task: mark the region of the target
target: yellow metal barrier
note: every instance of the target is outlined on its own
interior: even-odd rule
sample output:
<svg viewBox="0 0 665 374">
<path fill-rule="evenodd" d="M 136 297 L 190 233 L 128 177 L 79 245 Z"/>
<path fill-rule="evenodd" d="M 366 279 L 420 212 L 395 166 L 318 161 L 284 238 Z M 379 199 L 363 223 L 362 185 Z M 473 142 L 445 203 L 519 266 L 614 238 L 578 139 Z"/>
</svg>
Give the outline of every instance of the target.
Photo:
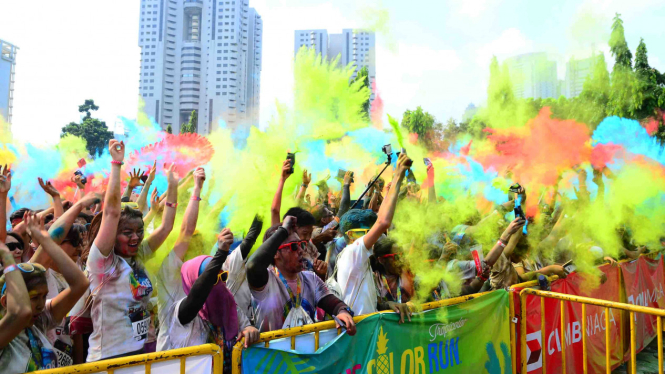
<svg viewBox="0 0 665 374">
<path fill-rule="evenodd" d="M 203 345 L 172 350 L 105 360 L 95 362 L 53 369 L 44 370 L 33 372 L 36 374 L 54 374 L 77 373 L 81 374 L 90 373 L 106 372 L 109 374 L 113 374 L 115 370 L 128 367 L 137 366 L 144 366 L 146 374 L 151 374 L 151 365 L 158 362 L 174 360 L 180 360 L 180 373 L 185 374 L 185 362 L 188 357 L 207 355 L 212 355 L 213 373 L 222 373 L 223 359 L 222 350 L 219 346 L 212 344 Z"/>
<path fill-rule="evenodd" d="M 585 297 L 531 289 L 523 289 L 520 293 L 521 315 L 521 356 L 522 360 L 520 373 L 527 374 L 526 347 L 526 295 L 532 295 L 544 298 L 551 298 L 561 300 L 561 326 L 562 352 L 562 372 L 566 374 L 566 348 L 564 330 L 565 332 L 565 324 L 564 301 L 582 303 L 582 331 L 586 331 L 586 304 L 605 307 L 606 368 L 607 373 L 611 373 L 610 356 L 611 352 L 610 341 L 609 313 L 610 308 L 629 312 L 630 324 L 631 358 L 631 372 L 636 373 L 636 343 L 634 319 L 635 313 L 642 313 L 657 316 L 659 373 L 663 373 L 662 319 L 665 315 L 665 310 L 660 309 Z M 545 341 L 544 317 L 545 313 L 543 299 L 541 299 L 541 341 Z M 582 333 L 583 355 L 584 359 L 583 372 L 587 374 L 586 355 L 586 333 Z M 543 353 L 543 361 L 542 372 L 546 374 L 545 353 Z"/>
<path fill-rule="evenodd" d="M 336 329 L 335 321 L 326 321 L 282 330 L 278 330 L 262 333 L 257 343 L 264 343 L 264 347 L 269 347 L 270 341 L 278 339 L 291 337 L 291 348 L 295 350 L 295 340 L 296 336 L 310 333 L 315 333 L 315 350 L 319 349 L 319 335 L 321 331 Z M 420 307 L 413 305 L 414 311 L 424 311 L 462 303 L 488 293 L 489 292 L 485 292 L 437 301 L 420 305 Z M 241 374 L 242 352 L 244 345 L 244 340 L 240 340 L 234 347 L 232 354 L 232 374 Z M 383 313 L 396 313 L 389 310 L 358 316 L 353 318 L 356 324 L 364 319 L 376 314 Z M 336 333 L 341 335 L 341 328 L 338 328 Z"/>
</svg>

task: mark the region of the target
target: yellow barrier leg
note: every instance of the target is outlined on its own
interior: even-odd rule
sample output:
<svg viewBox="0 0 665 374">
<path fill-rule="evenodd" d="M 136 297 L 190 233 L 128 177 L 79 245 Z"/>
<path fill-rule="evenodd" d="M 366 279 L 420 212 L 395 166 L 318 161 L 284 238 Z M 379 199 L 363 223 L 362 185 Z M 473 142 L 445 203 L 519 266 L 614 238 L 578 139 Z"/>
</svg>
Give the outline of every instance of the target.
<svg viewBox="0 0 665 374">
<path fill-rule="evenodd" d="M 541 346 L 545 346 L 546 339 L 545 322 L 545 298 L 541 297 L 540 300 L 541 308 L 540 312 L 541 316 L 541 342 L 542 340 Z M 541 348 L 542 364 L 542 374 L 546 374 L 547 369 L 546 362 L 546 350 Z"/>
<path fill-rule="evenodd" d="M 565 329 L 565 303 L 562 299 L 560 302 L 561 324 L 561 332 L 562 354 L 562 374 L 566 374 L 566 352 Z"/>
<path fill-rule="evenodd" d="M 634 319 L 635 317 L 635 313 L 631 311 L 629 314 L 630 322 L 630 326 L 631 348 L 631 373 L 634 374 L 636 373 L 636 342 L 635 327 L 635 323 Z"/>
<path fill-rule="evenodd" d="M 658 345 L 658 373 L 663 374 L 663 349 L 662 328 L 662 317 L 658 316 L 657 319 L 657 327 L 658 333 L 657 331 Z"/>
<path fill-rule="evenodd" d="M 605 308 L 605 329 L 606 351 L 606 373 L 609 374 L 611 373 L 610 357 L 611 353 L 610 334 L 610 322 L 609 324 L 610 319 L 609 316 L 610 310 L 609 308 Z"/>
<path fill-rule="evenodd" d="M 521 369 L 522 374 L 527 374 L 526 344 L 526 294 L 520 294 L 521 324 L 520 322 L 521 334 L 520 342 L 521 346 L 521 361 L 522 371 Z"/>
<path fill-rule="evenodd" d="M 513 321 L 515 317 L 515 313 L 514 296 L 512 291 L 509 291 L 509 307 L 510 327 L 511 351 L 512 373 L 517 373 L 516 352 L 516 327 Z"/>
<path fill-rule="evenodd" d="M 583 374 L 587 374 L 587 359 L 586 338 L 586 304 L 581 303 L 582 311 L 582 333 L 583 365 Z"/>
</svg>

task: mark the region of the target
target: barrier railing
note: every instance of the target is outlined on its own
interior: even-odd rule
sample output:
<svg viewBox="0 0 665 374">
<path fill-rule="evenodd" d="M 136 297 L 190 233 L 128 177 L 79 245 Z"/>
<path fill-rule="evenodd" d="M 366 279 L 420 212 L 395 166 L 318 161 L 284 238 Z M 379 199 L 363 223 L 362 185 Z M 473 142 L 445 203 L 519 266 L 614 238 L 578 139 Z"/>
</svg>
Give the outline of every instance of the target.
<svg viewBox="0 0 665 374">
<path fill-rule="evenodd" d="M 314 351 L 319 350 L 320 334 L 323 331 L 336 329 L 335 321 L 325 321 L 308 325 L 281 330 L 277 330 L 260 334 L 260 338 L 256 344 L 263 343 L 265 347 L 269 347 L 270 341 L 278 339 L 291 338 L 291 349 L 295 349 L 296 340 L 296 336 L 307 334 L 314 333 Z M 447 299 L 429 303 L 421 304 L 420 307 L 414 305 L 414 312 L 419 312 L 462 303 L 488 293 L 489 292 L 485 292 Z M 245 342 L 241 339 L 234 347 L 232 355 L 232 374 L 241 374 L 242 350 Z M 389 310 L 354 317 L 354 322 L 357 323 L 373 315 L 383 313 L 396 313 Z M 342 329 L 338 328 L 337 335 L 341 333 Z"/>
<path fill-rule="evenodd" d="M 145 374 L 159 373 L 164 371 L 152 367 L 153 365 L 170 361 L 177 361 L 172 364 L 179 365 L 179 373 L 182 374 L 189 372 L 187 366 L 187 359 L 198 356 L 212 356 L 212 372 L 222 374 L 223 359 L 222 350 L 218 345 L 211 344 L 197 346 L 152 353 L 105 360 L 96 362 L 33 372 L 36 374 L 54 374 L 77 373 L 81 374 L 105 372 L 109 374 L 113 374 L 117 370 L 138 366 L 144 366 Z M 168 373 L 176 372 L 171 368 Z"/>
<path fill-rule="evenodd" d="M 521 335 L 520 339 L 521 347 L 521 374 L 527 374 L 526 345 L 526 311 L 526 295 L 533 295 L 541 298 L 541 341 L 545 341 L 545 317 L 544 298 L 560 299 L 561 317 L 561 341 L 562 373 L 566 373 L 565 315 L 564 308 L 564 301 L 574 302 L 582 304 L 582 331 L 586 331 L 586 305 L 593 305 L 605 308 L 605 312 L 606 372 L 611 374 L 610 355 L 611 351 L 610 340 L 610 308 L 629 312 L 631 352 L 630 356 L 631 372 L 636 374 L 636 360 L 635 313 L 642 313 L 657 316 L 658 357 L 658 372 L 663 374 L 663 360 L 662 319 L 665 315 L 665 310 L 654 308 L 614 302 L 584 297 L 537 290 L 525 288 L 520 293 L 521 314 L 522 316 L 520 325 Z M 586 333 L 582 333 L 583 372 L 587 374 L 587 338 Z M 546 374 L 547 366 L 543 361 L 542 370 L 543 374 Z"/>
</svg>

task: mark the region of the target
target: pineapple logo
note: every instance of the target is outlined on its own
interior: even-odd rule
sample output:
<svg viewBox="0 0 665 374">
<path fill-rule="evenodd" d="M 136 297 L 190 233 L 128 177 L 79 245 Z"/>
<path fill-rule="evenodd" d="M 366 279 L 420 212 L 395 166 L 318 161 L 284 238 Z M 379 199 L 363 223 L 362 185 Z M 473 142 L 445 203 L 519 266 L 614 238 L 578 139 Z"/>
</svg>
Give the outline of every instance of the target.
<svg viewBox="0 0 665 374">
<path fill-rule="evenodd" d="M 368 364 L 368 374 L 374 374 L 374 368 L 376 368 L 376 374 L 394 374 L 393 357 L 393 352 L 387 353 L 387 344 L 389 340 L 387 337 L 387 333 L 383 333 L 383 329 L 381 326 L 379 336 L 377 342 L 377 349 L 378 359 L 370 360 Z"/>
</svg>

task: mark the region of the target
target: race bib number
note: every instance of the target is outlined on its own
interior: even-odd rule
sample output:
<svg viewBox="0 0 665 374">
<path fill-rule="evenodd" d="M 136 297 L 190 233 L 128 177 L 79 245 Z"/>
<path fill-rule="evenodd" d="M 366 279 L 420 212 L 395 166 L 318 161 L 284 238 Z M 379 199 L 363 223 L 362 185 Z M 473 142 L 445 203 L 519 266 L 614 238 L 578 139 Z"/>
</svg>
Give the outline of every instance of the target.
<svg viewBox="0 0 665 374">
<path fill-rule="evenodd" d="M 62 367 L 69 366 L 73 365 L 73 361 L 72 357 L 68 355 L 68 354 L 57 349 L 53 349 L 57 357 L 58 367 Z"/>
<path fill-rule="evenodd" d="M 140 321 L 132 323 L 133 335 L 135 340 L 142 340 L 146 338 L 150 327 L 150 317 L 149 317 Z"/>
</svg>

